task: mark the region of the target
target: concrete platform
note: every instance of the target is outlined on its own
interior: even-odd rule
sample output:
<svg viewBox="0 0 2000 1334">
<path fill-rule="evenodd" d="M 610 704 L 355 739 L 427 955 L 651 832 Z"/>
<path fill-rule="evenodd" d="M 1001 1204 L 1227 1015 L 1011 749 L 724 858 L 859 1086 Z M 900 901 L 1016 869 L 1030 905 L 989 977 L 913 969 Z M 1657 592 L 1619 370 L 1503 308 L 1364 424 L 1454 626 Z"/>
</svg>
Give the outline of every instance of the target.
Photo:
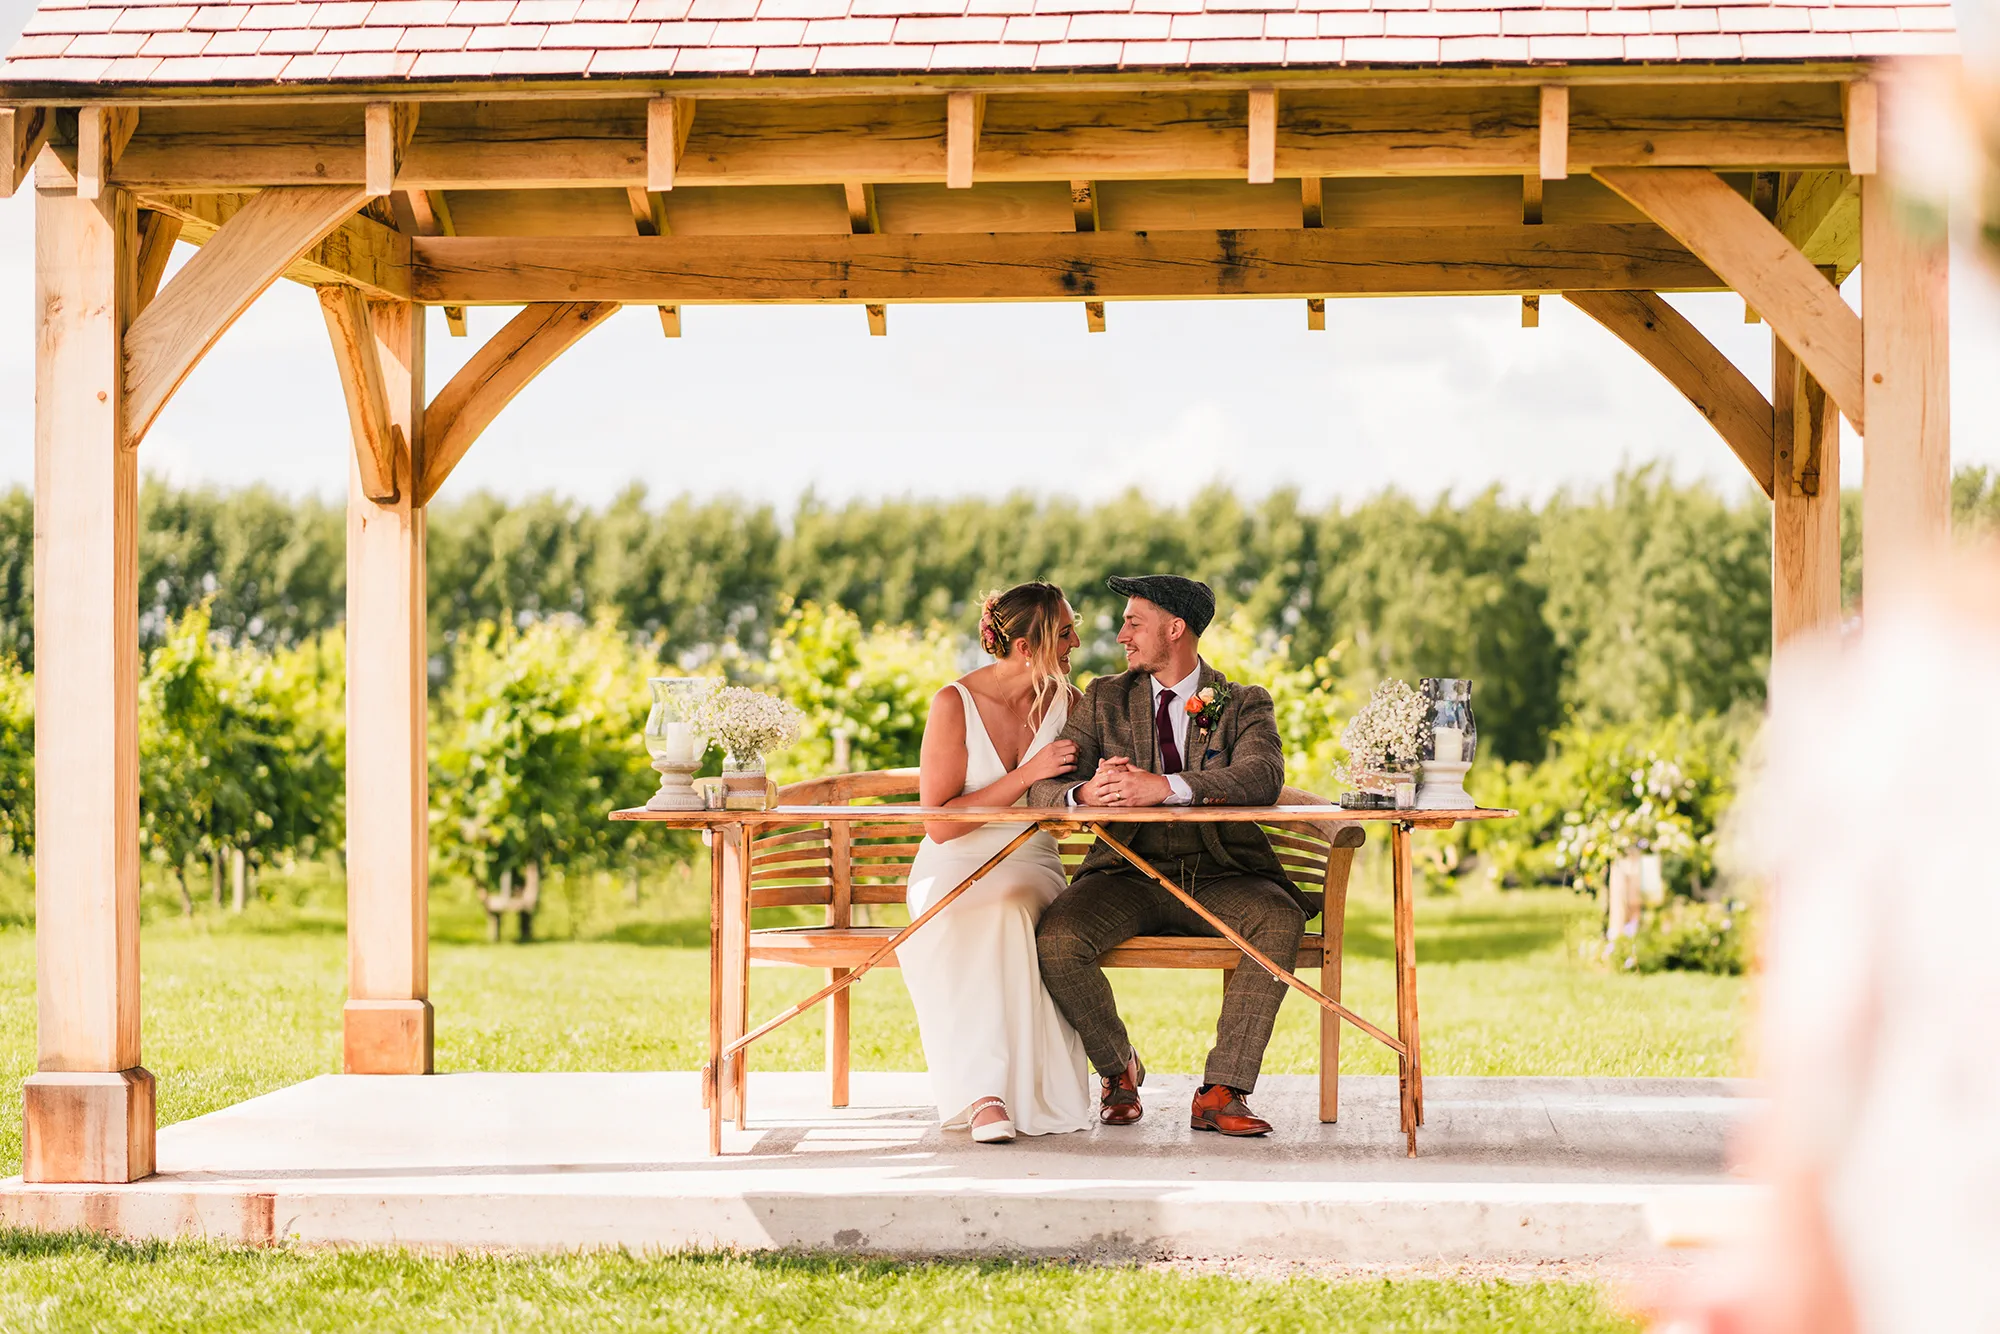
<svg viewBox="0 0 2000 1334">
<path fill-rule="evenodd" d="M 1660 1216 L 1726 1217 L 1756 1208 L 1755 1189 L 1722 1176 L 1726 1137 L 1751 1105 L 1737 1080 L 1429 1079 L 1419 1159 L 1403 1156 L 1392 1078 L 1346 1078 L 1339 1125 L 1318 1124 L 1313 1080 L 1267 1078 L 1255 1102 L 1279 1130 L 1270 1140 L 1226 1140 L 1187 1128 L 1192 1077 L 1152 1076 L 1141 1125 L 983 1147 L 939 1130 L 924 1075 L 856 1074 L 851 1109 L 828 1110 L 818 1074 L 752 1074 L 749 1131 L 725 1131 L 725 1158 L 709 1159 L 694 1073 L 536 1074 L 317 1078 L 160 1131 L 158 1176 L 121 1188 L 0 1184 L 0 1221 L 41 1228 L 89 1227 L 135 1237 L 200 1236 L 237 1241 L 478 1247 L 789 1248 L 892 1254 L 1307 1260 L 1377 1263 L 1643 1258 L 1654 1252 Z"/>
</svg>

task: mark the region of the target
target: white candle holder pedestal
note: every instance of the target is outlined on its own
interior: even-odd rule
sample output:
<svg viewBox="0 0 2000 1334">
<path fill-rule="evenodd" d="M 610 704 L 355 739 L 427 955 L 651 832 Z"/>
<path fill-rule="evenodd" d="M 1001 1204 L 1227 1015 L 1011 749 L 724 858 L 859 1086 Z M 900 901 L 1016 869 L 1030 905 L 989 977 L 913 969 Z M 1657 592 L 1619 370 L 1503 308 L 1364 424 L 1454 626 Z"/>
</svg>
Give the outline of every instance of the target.
<svg viewBox="0 0 2000 1334">
<path fill-rule="evenodd" d="M 1464 778 L 1471 764 L 1465 761 L 1456 762 L 1425 760 L 1421 768 L 1421 783 L 1416 796 L 1416 807 L 1420 809 L 1470 810 L 1475 808 L 1475 804 L 1464 788 Z"/>
<path fill-rule="evenodd" d="M 661 783 L 659 788 L 646 804 L 646 809 L 655 811 L 674 810 L 699 810 L 705 808 L 704 797 L 693 788 L 693 776 L 700 766 L 699 761 L 679 761 L 662 757 L 653 759 L 651 767 L 661 774 Z"/>
</svg>

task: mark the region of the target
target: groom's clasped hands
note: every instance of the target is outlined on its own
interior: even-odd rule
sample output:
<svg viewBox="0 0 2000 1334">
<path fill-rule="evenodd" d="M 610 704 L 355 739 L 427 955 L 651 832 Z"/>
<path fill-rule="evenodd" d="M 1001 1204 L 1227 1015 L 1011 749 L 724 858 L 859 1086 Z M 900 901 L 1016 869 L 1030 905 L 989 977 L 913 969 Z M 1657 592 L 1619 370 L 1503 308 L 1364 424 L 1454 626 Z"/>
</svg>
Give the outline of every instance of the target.
<svg viewBox="0 0 2000 1334">
<path fill-rule="evenodd" d="M 1077 804 L 1085 806 L 1154 806 L 1162 804 L 1172 793 L 1171 785 L 1166 777 L 1135 766 L 1129 757 L 1109 756 L 1101 761 L 1094 775 L 1076 790 Z"/>
</svg>

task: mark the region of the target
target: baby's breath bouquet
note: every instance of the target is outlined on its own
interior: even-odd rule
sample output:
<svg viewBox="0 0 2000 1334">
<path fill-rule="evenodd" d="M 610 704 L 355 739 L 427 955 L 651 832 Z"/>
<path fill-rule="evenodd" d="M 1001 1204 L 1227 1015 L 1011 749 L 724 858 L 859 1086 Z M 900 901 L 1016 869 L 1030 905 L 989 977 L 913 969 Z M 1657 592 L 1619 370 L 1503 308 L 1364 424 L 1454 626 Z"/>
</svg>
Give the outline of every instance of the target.
<svg viewBox="0 0 2000 1334">
<path fill-rule="evenodd" d="M 726 687 L 709 692 L 697 705 L 700 731 L 724 747 L 731 767 L 739 772 L 761 772 L 764 753 L 786 747 L 797 741 L 804 718 L 803 712 L 786 700 L 744 687 Z"/>
<path fill-rule="evenodd" d="M 1342 744 L 1349 754 L 1342 774 L 1361 791 L 1382 790 L 1386 775 L 1412 771 L 1416 766 L 1423 733 L 1430 713 L 1430 703 L 1407 683 L 1393 677 L 1378 684 L 1368 702 L 1350 720 L 1342 733 Z"/>
</svg>

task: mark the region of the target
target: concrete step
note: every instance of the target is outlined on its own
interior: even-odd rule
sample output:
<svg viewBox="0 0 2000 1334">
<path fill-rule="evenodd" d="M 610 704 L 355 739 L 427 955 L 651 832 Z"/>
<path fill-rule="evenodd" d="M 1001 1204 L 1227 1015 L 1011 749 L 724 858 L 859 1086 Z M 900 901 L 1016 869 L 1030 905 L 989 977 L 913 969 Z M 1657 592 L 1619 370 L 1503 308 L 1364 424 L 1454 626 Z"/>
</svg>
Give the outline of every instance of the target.
<svg viewBox="0 0 2000 1334">
<path fill-rule="evenodd" d="M 1391 1077 L 1344 1078 L 1339 1124 L 1318 1123 L 1315 1081 L 1298 1075 L 1266 1078 L 1253 1103 L 1278 1129 L 1268 1140 L 1228 1140 L 1187 1127 L 1194 1078 L 1154 1074 L 1144 1090 L 1148 1114 L 1140 1124 L 984 1147 L 939 1129 L 924 1075 L 857 1073 L 849 1109 L 828 1109 L 819 1074 L 752 1074 L 748 1130 L 726 1129 L 724 1158 L 708 1158 L 697 1075 L 677 1073 L 324 1076 L 161 1131 L 158 1176 L 118 1188 L 0 1184 L 0 1221 L 45 1228 L 90 1227 L 135 1237 L 196 1235 L 245 1241 L 560 1249 L 577 1247 L 815 1249 L 888 1254 L 1310 1260 L 1362 1263 L 1640 1258 L 1656 1249 L 1648 1212 L 1723 1218 L 1754 1207 L 1757 1191 L 1722 1174 L 1727 1136 L 1752 1105 L 1737 1080 L 1428 1078 L 1419 1158 L 1404 1158 Z"/>
</svg>

